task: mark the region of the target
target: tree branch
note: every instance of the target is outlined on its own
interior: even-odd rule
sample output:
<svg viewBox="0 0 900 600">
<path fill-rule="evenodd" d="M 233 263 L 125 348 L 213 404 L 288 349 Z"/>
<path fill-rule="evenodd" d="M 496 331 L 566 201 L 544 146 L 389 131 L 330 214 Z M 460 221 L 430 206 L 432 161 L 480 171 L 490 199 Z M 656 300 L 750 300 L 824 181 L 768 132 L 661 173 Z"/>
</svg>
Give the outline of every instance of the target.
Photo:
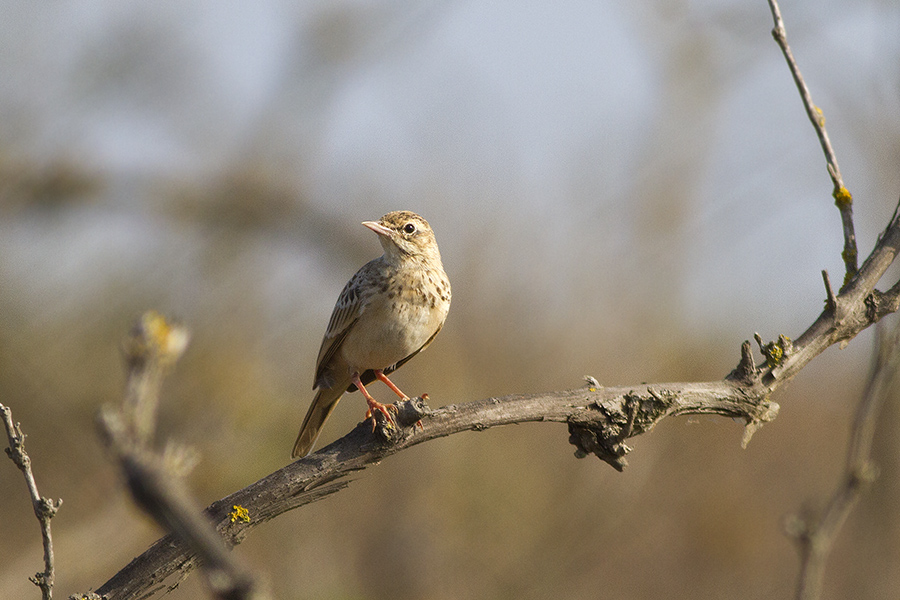
<svg viewBox="0 0 900 600">
<path fill-rule="evenodd" d="M 180 476 L 188 470 L 188 453 L 169 444 L 163 454 L 156 453 L 150 446 L 155 428 L 161 381 L 166 371 L 181 355 L 187 344 L 187 333 L 183 328 L 171 325 L 159 314 L 150 311 L 139 319 L 125 343 L 123 351 L 128 372 L 125 400 L 120 407 L 107 406 L 99 413 L 98 426 L 103 440 L 120 465 L 135 503 L 200 558 L 210 586 L 217 599 L 246 600 L 263 596 L 252 575 L 227 551 L 220 538 L 186 491 Z M 235 505 L 231 518 L 236 519 L 244 513 Z"/>
<path fill-rule="evenodd" d="M 40 523 L 43 545 L 45 570 L 28 579 L 40 588 L 43 600 L 51 600 L 55 576 L 54 557 L 50 521 L 63 503 L 61 499 L 55 502 L 48 498 L 40 496 L 31 467 L 31 460 L 24 448 L 25 435 L 22 431 L 20 425 L 12 420 L 11 410 L 0 403 L 0 413 L 5 426 L 9 445 L 6 452 L 9 457 L 23 473 L 29 492 L 34 513 Z"/>
<path fill-rule="evenodd" d="M 693 414 L 716 414 L 745 421 L 744 445 L 761 425 L 774 419 L 779 407 L 768 398 L 831 344 L 846 342 L 900 306 L 900 283 L 884 294 L 874 288 L 900 249 L 900 216 L 895 215 L 870 256 L 844 290 L 837 294 L 817 319 L 794 343 L 782 335 L 777 342 L 763 345 L 766 362 L 758 367 L 754 362 L 749 341 L 742 344 L 739 365 L 724 380 L 698 383 L 673 383 L 610 388 L 596 386 L 538 394 L 508 396 L 445 406 L 434 411 L 425 406 L 426 397 L 398 404 L 397 427 L 386 427 L 382 421 L 373 433 L 370 422 L 361 423 L 347 435 L 310 456 L 290 464 L 251 485 L 210 505 L 205 512 L 229 547 L 240 543 L 252 528 L 287 511 L 318 500 L 347 487 L 351 475 L 411 446 L 464 431 L 482 431 L 496 426 L 526 422 L 555 422 L 568 424 L 569 442 L 576 446 L 576 457 L 593 454 L 621 471 L 627 464 L 624 457 L 630 450 L 624 440 L 649 431 L 664 417 Z M 139 598 L 171 576 L 188 574 L 196 565 L 195 554 L 171 534 L 158 541 L 97 590 L 111 600 Z M 248 520 L 234 520 L 231 516 L 235 505 L 248 509 Z M 414 426 L 420 418 L 424 428 Z"/>
<path fill-rule="evenodd" d="M 677 383 L 604 388 L 591 379 L 587 388 L 530 395 L 515 395 L 429 409 L 424 397 L 400 403 L 395 428 L 380 420 L 375 431 L 365 422 L 336 442 L 210 505 L 205 512 L 229 547 L 240 543 L 252 528 L 287 511 L 318 500 L 349 486 L 349 476 L 411 446 L 464 431 L 480 431 L 501 425 L 541 421 L 565 423 L 578 458 L 593 454 L 620 471 L 627 466 L 625 440 L 649 431 L 665 417 L 692 414 L 716 414 L 745 420 L 744 446 L 757 429 L 776 417 L 779 407 L 768 398 L 831 344 L 843 344 L 900 306 L 900 281 L 884 293 L 874 288 L 900 249 L 900 218 L 897 210 L 863 266 L 857 270 L 857 250 L 852 215 L 852 197 L 845 187 L 820 109 L 816 107 L 789 48 L 777 0 L 769 0 L 775 26 L 772 33 L 783 53 L 823 149 L 843 223 L 845 278 L 838 295 L 833 292 L 827 273 L 822 272 L 826 290 L 826 309 L 795 342 L 782 334 L 777 341 L 767 343 L 755 336 L 766 363 L 756 366 L 749 341 L 742 343 L 740 362 L 724 380 L 699 383 Z M 186 576 L 196 565 L 195 553 L 173 535 L 162 538 L 97 590 L 107 598 L 116 600 L 151 595 L 172 575 Z M 247 509 L 246 520 L 235 520 L 233 510 L 237 505 Z"/>
<path fill-rule="evenodd" d="M 876 477 L 876 467 L 869 461 L 878 412 L 891 390 L 900 362 L 900 325 L 895 323 L 890 332 L 885 332 L 881 323 L 876 329 L 876 351 L 870 376 L 863 396 L 858 406 L 853 425 L 848 450 L 846 469 L 841 481 L 831 498 L 824 513 L 818 519 L 796 515 L 787 519 L 786 530 L 796 541 L 801 558 L 801 568 L 796 597 L 800 600 L 815 600 L 821 596 L 826 560 L 839 532 L 863 491 Z"/>
<path fill-rule="evenodd" d="M 845 265 L 845 284 L 855 275 L 857 267 L 857 246 L 852 215 L 852 196 L 844 185 L 838 165 L 836 156 L 825 128 L 825 120 L 822 110 L 813 103 L 811 94 L 800 72 L 786 38 L 786 32 L 777 0 L 768 0 L 775 25 L 771 33 L 782 51 L 799 92 L 808 117 L 814 127 L 825 155 L 828 171 L 834 187 L 833 196 L 841 215 L 844 238 L 844 248 L 842 255 Z"/>
</svg>

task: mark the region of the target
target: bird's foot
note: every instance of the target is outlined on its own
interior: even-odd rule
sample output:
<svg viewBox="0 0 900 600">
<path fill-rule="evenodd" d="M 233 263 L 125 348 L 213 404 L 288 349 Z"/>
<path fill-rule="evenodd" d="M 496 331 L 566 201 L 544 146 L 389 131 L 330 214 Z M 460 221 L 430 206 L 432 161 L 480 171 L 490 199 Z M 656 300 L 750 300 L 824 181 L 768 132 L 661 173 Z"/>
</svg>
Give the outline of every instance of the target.
<svg viewBox="0 0 900 600">
<path fill-rule="evenodd" d="M 394 404 L 384 404 L 367 398 L 367 403 L 369 408 L 366 414 L 366 419 L 372 419 L 373 423 L 373 432 L 378 424 L 374 416 L 374 412 L 380 412 L 391 426 L 395 424 L 394 418 L 391 413 L 397 414 L 398 410 Z"/>
</svg>

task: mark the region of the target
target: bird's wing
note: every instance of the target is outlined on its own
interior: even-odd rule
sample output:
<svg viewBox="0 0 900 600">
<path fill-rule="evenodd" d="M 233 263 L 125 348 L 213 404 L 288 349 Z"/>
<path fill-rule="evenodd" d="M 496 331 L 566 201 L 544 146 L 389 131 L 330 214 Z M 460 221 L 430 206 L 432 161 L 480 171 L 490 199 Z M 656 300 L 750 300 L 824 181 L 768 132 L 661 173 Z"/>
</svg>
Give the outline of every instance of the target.
<svg viewBox="0 0 900 600">
<path fill-rule="evenodd" d="M 320 381 L 328 368 L 330 362 L 348 333 L 358 319 L 369 299 L 364 286 L 359 286 L 360 280 L 365 279 L 367 275 L 367 271 L 372 263 L 370 262 L 358 271 L 347 283 L 339 296 L 328 324 L 320 349 L 315 370 L 314 389 L 320 386 Z"/>
</svg>

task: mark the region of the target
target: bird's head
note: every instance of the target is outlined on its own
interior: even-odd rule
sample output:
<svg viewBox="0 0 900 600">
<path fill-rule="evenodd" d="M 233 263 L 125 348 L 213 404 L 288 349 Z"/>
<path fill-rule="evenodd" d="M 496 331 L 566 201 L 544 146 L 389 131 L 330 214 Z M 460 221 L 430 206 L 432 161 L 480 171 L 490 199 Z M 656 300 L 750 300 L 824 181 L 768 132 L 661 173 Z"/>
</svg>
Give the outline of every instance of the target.
<svg viewBox="0 0 900 600">
<path fill-rule="evenodd" d="M 427 221 L 422 217 L 410 211 L 394 211 L 384 215 L 379 221 L 367 221 L 362 224 L 377 233 L 387 259 L 398 264 L 410 259 L 416 259 L 424 261 L 440 260 L 439 254 L 434 234 Z"/>
</svg>

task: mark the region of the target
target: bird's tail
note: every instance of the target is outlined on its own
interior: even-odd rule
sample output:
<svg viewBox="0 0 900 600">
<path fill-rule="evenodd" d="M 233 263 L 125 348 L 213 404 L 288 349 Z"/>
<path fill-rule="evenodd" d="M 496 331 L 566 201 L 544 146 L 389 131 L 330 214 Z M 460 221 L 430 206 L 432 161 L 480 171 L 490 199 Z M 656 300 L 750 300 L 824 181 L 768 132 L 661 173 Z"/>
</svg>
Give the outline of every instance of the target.
<svg viewBox="0 0 900 600">
<path fill-rule="evenodd" d="M 345 390 L 347 386 L 334 386 L 334 387 L 320 389 L 316 394 L 305 417 L 292 451 L 292 458 L 304 457 L 310 453 L 325 421 L 330 416 Z"/>
</svg>

